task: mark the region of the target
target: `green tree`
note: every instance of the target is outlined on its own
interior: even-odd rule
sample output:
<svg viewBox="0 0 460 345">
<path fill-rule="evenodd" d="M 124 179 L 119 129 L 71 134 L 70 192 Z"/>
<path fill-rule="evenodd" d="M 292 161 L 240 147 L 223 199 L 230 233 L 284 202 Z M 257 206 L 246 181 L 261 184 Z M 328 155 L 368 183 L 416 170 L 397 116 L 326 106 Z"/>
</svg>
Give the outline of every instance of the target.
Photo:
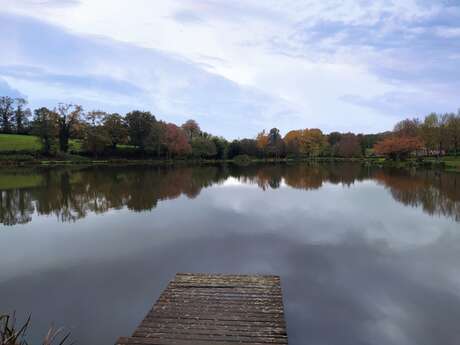
<svg viewBox="0 0 460 345">
<path fill-rule="evenodd" d="M 103 123 L 108 114 L 102 111 L 91 111 L 86 114 L 85 118 L 86 122 L 83 139 L 82 145 L 84 150 L 92 153 L 96 157 L 104 151 L 111 143 L 111 141 L 107 130 Z"/>
<path fill-rule="evenodd" d="M 15 102 L 16 104 L 16 108 L 14 112 L 14 119 L 16 131 L 16 133 L 21 134 L 27 133 L 26 132 L 26 128 L 27 128 L 30 115 L 30 109 L 25 109 L 23 108 L 27 105 L 27 101 L 23 98 L 16 98 Z"/>
<path fill-rule="evenodd" d="M 34 117 L 32 126 L 32 130 L 34 134 L 38 136 L 41 142 L 42 146 L 42 151 L 45 155 L 49 155 L 54 153 L 57 142 L 57 138 L 59 133 L 58 120 L 58 115 L 54 112 L 45 107 L 34 110 Z"/>
<path fill-rule="evenodd" d="M 151 135 L 153 126 L 156 122 L 156 117 L 149 112 L 140 111 L 136 110 L 131 112 L 126 115 L 125 120 L 127 125 L 129 137 L 131 144 L 137 147 L 141 150 L 144 151 L 146 147 L 152 139 Z"/>
<path fill-rule="evenodd" d="M 453 134 L 449 127 L 449 119 L 451 114 L 445 113 L 447 114 L 440 115 L 438 116 L 439 126 L 439 131 L 440 139 L 439 144 L 438 144 L 441 152 L 444 153 L 448 152 L 453 149 L 453 139 L 454 139 L 452 135 Z"/>
<path fill-rule="evenodd" d="M 253 157 L 260 157 L 262 154 L 261 150 L 258 148 L 257 141 L 254 139 L 243 139 L 239 141 L 238 140 L 239 150 L 240 152 L 237 154 L 242 155 L 247 155 Z"/>
<path fill-rule="evenodd" d="M 276 158 L 279 158 L 284 152 L 284 142 L 280 134 L 280 132 L 277 128 L 273 128 L 269 131 L 268 136 L 268 141 L 266 146 L 266 150 L 268 154 L 272 155 Z"/>
<path fill-rule="evenodd" d="M 191 142 L 192 151 L 192 155 L 197 158 L 208 158 L 206 159 L 213 158 L 217 153 L 217 149 L 215 144 L 213 140 L 209 138 L 202 136 L 198 136 L 200 137 L 195 137 Z"/>
<path fill-rule="evenodd" d="M 438 115 L 435 113 L 431 113 L 430 115 L 426 116 L 423 123 L 421 127 L 422 137 L 423 141 L 428 152 L 426 153 L 430 153 L 430 151 L 435 151 L 439 156 L 441 148 L 440 146 L 441 138 L 441 134 Z"/>
<path fill-rule="evenodd" d="M 342 136 L 342 134 L 338 132 L 331 132 L 327 137 L 328 142 L 331 146 L 335 146 L 340 140 Z"/>
<path fill-rule="evenodd" d="M 60 103 L 54 112 L 58 115 L 59 141 L 59 147 L 62 152 L 67 152 L 69 147 L 69 141 L 74 131 L 77 131 L 80 124 L 83 109 L 80 105 L 66 104 Z"/>
<path fill-rule="evenodd" d="M 368 134 L 360 134 L 359 133 L 358 138 L 360 142 L 362 153 L 365 156 L 368 150 L 372 150 L 375 144 L 386 137 L 391 133 L 387 132 L 384 132 L 386 133 Z"/>
<path fill-rule="evenodd" d="M 419 120 L 420 119 L 415 118 L 413 119 L 406 119 L 399 122 L 394 126 L 394 130 L 393 130 L 396 134 L 400 136 L 411 137 L 420 137 L 422 133 L 421 132 L 421 124 Z"/>
<path fill-rule="evenodd" d="M 155 153 L 157 157 L 161 156 L 162 150 L 164 146 L 164 142 L 166 133 L 166 126 L 165 122 L 157 121 L 152 124 L 150 133 L 148 138 L 147 139 L 146 146 L 150 151 Z"/>
<path fill-rule="evenodd" d="M 114 151 L 116 149 L 118 144 L 126 144 L 128 141 L 128 129 L 121 115 L 115 113 L 112 114 L 106 114 L 103 120 L 103 125 L 105 129 L 110 140 L 110 145 Z"/>
<path fill-rule="evenodd" d="M 228 146 L 227 153 L 227 157 L 230 159 L 232 159 L 237 156 L 241 154 L 242 154 L 241 151 L 240 142 L 237 140 L 233 140 Z"/>
<path fill-rule="evenodd" d="M 85 131 L 85 134 L 83 139 L 82 146 L 85 151 L 90 152 L 96 157 L 100 154 L 104 152 L 107 147 L 110 146 L 111 142 L 110 138 L 105 127 L 101 125 L 97 125 L 95 126 L 88 126 Z"/>
<path fill-rule="evenodd" d="M 2 96 L 4 97 L 0 97 L 0 114 L 1 128 L 3 133 L 11 133 L 12 131 L 12 121 L 14 114 L 14 109 L 13 111 L 15 101 L 12 97 L 6 96 Z"/>
<path fill-rule="evenodd" d="M 228 143 L 226 139 L 222 137 L 212 137 L 211 141 L 212 140 L 216 148 L 216 153 L 215 158 L 218 159 L 223 160 L 227 158 L 227 155 Z"/>
<path fill-rule="evenodd" d="M 455 155 L 458 155 L 460 147 L 460 109 L 457 115 L 451 113 L 448 117 L 446 126 L 449 133 L 449 135 L 451 147 Z"/>
</svg>

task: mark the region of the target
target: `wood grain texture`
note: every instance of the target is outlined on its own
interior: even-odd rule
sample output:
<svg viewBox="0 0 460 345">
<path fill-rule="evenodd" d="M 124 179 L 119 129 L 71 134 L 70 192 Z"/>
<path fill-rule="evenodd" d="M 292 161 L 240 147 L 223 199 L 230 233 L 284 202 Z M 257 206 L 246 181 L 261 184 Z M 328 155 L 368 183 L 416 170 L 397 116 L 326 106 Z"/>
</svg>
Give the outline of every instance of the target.
<svg viewBox="0 0 460 345">
<path fill-rule="evenodd" d="M 204 274 L 178 273 L 174 279 L 163 292 L 153 307 L 131 337 L 122 337 L 118 339 L 116 345 L 133 345 L 137 344 L 150 345 L 234 345 L 238 344 L 247 345 L 288 345 L 280 279 L 279 276 L 244 275 Z"/>
</svg>

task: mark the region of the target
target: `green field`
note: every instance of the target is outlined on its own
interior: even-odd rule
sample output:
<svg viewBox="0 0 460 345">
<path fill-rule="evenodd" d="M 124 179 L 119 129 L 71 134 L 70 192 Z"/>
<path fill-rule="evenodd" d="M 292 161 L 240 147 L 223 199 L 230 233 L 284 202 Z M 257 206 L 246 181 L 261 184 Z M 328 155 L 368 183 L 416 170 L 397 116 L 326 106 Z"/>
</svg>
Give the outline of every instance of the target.
<svg viewBox="0 0 460 345">
<path fill-rule="evenodd" d="M 41 145 L 39 140 L 36 136 L 30 135 L 4 134 L 0 134 L 0 152 L 11 152 L 15 151 L 26 152 L 34 153 L 41 150 Z M 69 145 L 71 151 L 81 151 L 81 145 L 80 141 L 71 139 Z"/>
<path fill-rule="evenodd" d="M 448 170 L 455 171 L 460 171 L 460 157 L 458 156 L 456 157 L 445 157 L 443 160 L 445 165 Z"/>
<path fill-rule="evenodd" d="M 41 146 L 39 141 L 37 137 L 33 136 L 26 135 L 6 134 L 0 134 L 0 152 L 11 151 L 24 151 L 35 152 L 40 150 Z"/>
</svg>

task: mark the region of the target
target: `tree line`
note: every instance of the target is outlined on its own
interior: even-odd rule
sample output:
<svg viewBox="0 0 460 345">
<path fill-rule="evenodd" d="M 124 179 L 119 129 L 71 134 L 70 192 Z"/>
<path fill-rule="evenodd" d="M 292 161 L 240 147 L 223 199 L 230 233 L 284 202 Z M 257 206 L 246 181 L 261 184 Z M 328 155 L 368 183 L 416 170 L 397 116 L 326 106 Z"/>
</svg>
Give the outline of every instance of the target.
<svg viewBox="0 0 460 345">
<path fill-rule="evenodd" d="M 96 156 L 107 155 L 115 155 L 128 157 L 132 155 L 165 158 L 190 157 L 204 159 L 231 159 L 242 155 L 259 158 L 271 158 L 358 157 L 374 155 L 385 156 L 395 159 L 403 159 L 411 155 L 431 155 L 458 154 L 460 143 L 460 113 L 430 114 L 423 119 L 407 119 L 397 123 L 392 131 L 374 134 L 362 134 L 334 132 L 327 134 L 316 128 L 292 130 L 282 136 L 277 128 L 262 131 L 254 138 L 245 138 L 229 142 L 225 138 L 212 135 L 203 131 L 195 120 L 188 120 L 180 126 L 157 119 L 151 112 L 135 110 L 123 115 L 98 110 L 85 112 L 81 105 L 59 104 L 53 109 L 42 107 L 32 111 L 27 107 L 27 101 L 23 98 L 0 97 L 0 123 L 2 133 L 32 134 L 38 136 L 41 142 L 43 155 L 54 155 L 60 152 L 65 153 L 69 151 L 71 139 L 79 140 L 83 152 Z"/>
</svg>

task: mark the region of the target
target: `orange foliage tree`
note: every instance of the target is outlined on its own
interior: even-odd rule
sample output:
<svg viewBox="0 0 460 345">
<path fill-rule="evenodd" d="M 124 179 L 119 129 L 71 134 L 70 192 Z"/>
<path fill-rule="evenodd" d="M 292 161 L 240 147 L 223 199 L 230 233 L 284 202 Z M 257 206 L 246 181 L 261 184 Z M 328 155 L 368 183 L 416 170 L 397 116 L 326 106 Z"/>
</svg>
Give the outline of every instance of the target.
<svg viewBox="0 0 460 345">
<path fill-rule="evenodd" d="M 286 146 L 287 150 L 289 153 L 306 155 L 311 156 L 319 156 L 328 144 L 327 139 L 323 134 L 321 130 L 313 128 L 311 129 L 297 130 L 293 130 L 287 133 L 284 139 Z"/>
<path fill-rule="evenodd" d="M 264 130 L 258 134 L 256 138 L 257 148 L 261 150 L 264 154 L 265 155 L 267 147 L 269 143 L 269 138 L 268 133 Z"/>
<path fill-rule="evenodd" d="M 405 136 L 392 135 L 384 139 L 374 145 L 374 152 L 377 154 L 387 156 L 393 159 L 405 159 L 412 153 L 423 148 L 423 142 L 419 137 Z"/>
<path fill-rule="evenodd" d="M 347 133 L 342 135 L 338 143 L 336 144 L 337 148 L 337 154 L 341 157 L 358 157 L 362 155 L 362 151 L 359 139 L 359 137 L 352 133 Z"/>
</svg>

